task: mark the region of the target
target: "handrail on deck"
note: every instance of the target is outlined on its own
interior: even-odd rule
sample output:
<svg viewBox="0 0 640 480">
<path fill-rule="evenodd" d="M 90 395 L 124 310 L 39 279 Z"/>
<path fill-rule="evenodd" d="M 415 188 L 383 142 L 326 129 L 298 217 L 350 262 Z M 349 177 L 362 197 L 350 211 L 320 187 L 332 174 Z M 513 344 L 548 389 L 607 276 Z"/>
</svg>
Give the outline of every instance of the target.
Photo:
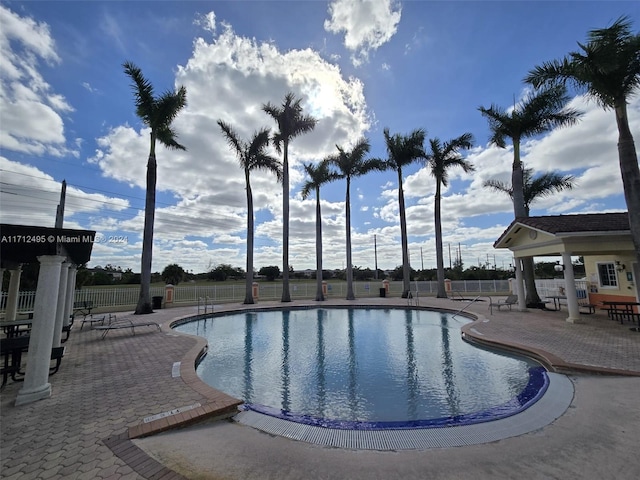
<svg viewBox="0 0 640 480">
<path fill-rule="evenodd" d="M 472 300 L 465 306 L 464 307 L 453 314 L 452 318 L 463 312 L 465 310 L 472 304 L 478 300 L 481 296 L 482 295 L 479 295 Z"/>
</svg>

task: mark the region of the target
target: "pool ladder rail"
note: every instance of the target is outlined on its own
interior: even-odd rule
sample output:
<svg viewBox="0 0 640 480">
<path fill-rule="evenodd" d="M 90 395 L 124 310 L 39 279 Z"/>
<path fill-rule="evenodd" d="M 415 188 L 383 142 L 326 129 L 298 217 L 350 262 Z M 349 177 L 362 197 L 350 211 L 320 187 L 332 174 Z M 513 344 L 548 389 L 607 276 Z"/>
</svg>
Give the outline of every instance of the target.
<svg viewBox="0 0 640 480">
<path fill-rule="evenodd" d="M 410 288 L 408 294 L 407 299 L 407 304 L 410 306 L 419 306 L 419 295 L 418 284 L 416 280 L 415 285 L 415 293 L 411 291 L 411 289 Z"/>
<path fill-rule="evenodd" d="M 464 311 L 481 297 L 481 295 L 478 295 L 473 299 L 466 305 L 461 309 L 457 311 L 453 314 L 453 318 Z M 490 302 L 490 306 L 491 308 L 491 304 Z"/>
<path fill-rule="evenodd" d="M 212 300 L 207 296 L 203 297 L 198 297 L 198 314 L 202 314 L 201 313 L 205 314 L 209 313 L 209 308 L 211 313 L 215 312 L 214 311 L 214 305 L 213 300 Z"/>
</svg>

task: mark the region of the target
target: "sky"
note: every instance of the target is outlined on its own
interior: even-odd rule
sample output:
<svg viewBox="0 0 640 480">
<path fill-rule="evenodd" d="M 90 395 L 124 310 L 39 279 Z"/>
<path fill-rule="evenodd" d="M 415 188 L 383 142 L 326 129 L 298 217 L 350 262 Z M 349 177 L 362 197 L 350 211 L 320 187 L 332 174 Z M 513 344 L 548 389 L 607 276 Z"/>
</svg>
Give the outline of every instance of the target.
<svg viewBox="0 0 640 480">
<path fill-rule="evenodd" d="M 245 269 L 247 212 L 244 173 L 216 123 L 220 119 L 231 125 L 244 140 L 263 127 L 276 131 L 277 124 L 261 109 L 265 103 L 281 104 L 287 91 L 302 99 L 303 111 L 319 120 L 313 132 L 295 138 L 290 146 L 290 265 L 296 270 L 315 269 L 315 195 L 303 200 L 299 194 L 306 179 L 302 164 L 318 162 L 366 136 L 371 144 L 370 157 L 387 158 L 383 129 L 406 135 L 419 127 L 444 142 L 468 132 L 474 135 L 474 147 L 464 155 L 476 171 L 449 170 L 450 184 L 442 192 L 442 223 L 446 267 L 459 253 L 465 267 L 488 264 L 506 269 L 512 261 L 508 251 L 494 249 L 492 245 L 514 218 L 509 196 L 482 187 L 488 178 L 510 183 L 512 147 L 501 149 L 489 143 L 490 131 L 477 107 L 497 105 L 507 109 L 530 91 L 522 80 L 532 67 L 575 51 L 591 29 L 606 27 L 622 15 L 631 17 L 635 32 L 640 28 L 640 2 L 627 1 L 440 1 L 350 0 L 301 1 L 0 1 L 0 222 L 53 227 L 63 179 L 67 182 L 64 227 L 94 230 L 98 233 L 89 267 L 111 265 L 140 272 L 149 130 L 136 115 L 130 79 L 124 74 L 122 63 L 131 60 L 151 82 L 157 95 L 185 86 L 188 103 L 172 124 L 186 152 L 157 147 L 158 176 L 152 271 L 161 271 L 172 262 L 195 274 L 225 263 Z M 580 122 L 522 142 L 522 161 L 537 173 L 550 172 L 575 176 L 575 187 L 532 204 L 531 216 L 626 211 L 618 160 L 615 115 L 573 91 L 570 106 L 584 112 Z M 386 171 L 353 178 L 351 188 L 353 264 L 359 268 L 393 269 L 402 263 L 396 172 Z M 435 182 L 423 162 L 402 171 L 411 264 L 414 269 L 435 268 L 434 207 Z M 254 268 L 282 264 L 282 190 L 272 173 L 252 172 L 255 219 Z M 345 268 L 345 180 L 339 180 L 321 188 L 324 269 Z M 631 129 L 640 143 L 640 95 L 635 95 L 628 106 Z"/>
</svg>

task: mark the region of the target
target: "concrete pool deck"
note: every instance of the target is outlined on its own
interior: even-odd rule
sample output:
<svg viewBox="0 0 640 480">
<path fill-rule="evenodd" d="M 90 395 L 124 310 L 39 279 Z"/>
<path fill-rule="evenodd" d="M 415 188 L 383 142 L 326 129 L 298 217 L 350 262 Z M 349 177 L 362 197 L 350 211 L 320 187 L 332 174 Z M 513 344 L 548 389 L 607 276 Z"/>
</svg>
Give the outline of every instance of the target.
<svg viewBox="0 0 640 480">
<path fill-rule="evenodd" d="M 5 479 L 66 478 L 125 478 L 299 479 L 310 478 L 516 478 L 636 478 L 640 468 L 637 443 L 640 430 L 640 334 L 607 318 L 605 313 L 584 316 L 585 324 L 565 323 L 566 312 L 531 310 L 527 312 L 488 310 L 488 302 L 476 302 L 466 310 L 480 316 L 479 321 L 464 327 L 466 333 L 480 340 L 528 350 L 562 372 L 570 371 L 576 394 L 567 412 L 548 426 L 520 436 L 481 445 L 413 451 L 386 452 L 333 449 L 271 436 L 237 423 L 211 420 L 216 414 L 234 406 L 237 401 L 201 383 L 195 374 L 193 362 L 204 346 L 204 340 L 175 333 L 168 328 L 173 320 L 198 313 L 195 306 L 160 310 L 148 317 L 163 325 L 162 332 L 147 327 L 138 328 L 133 336 L 128 329 L 113 331 L 103 341 L 98 330 L 74 328 L 59 372 L 50 378 L 53 391 L 51 398 L 19 407 L 13 405 L 21 383 L 9 382 L 0 394 L 1 419 L 0 474 Z M 334 299 L 323 302 L 299 300 L 283 306 L 392 305 L 406 306 L 408 301 L 398 298 L 366 298 L 350 302 Z M 458 310 L 468 303 L 428 297 L 420 299 L 420 305 Z M 172 423 L 185 425 L 191 422 L 197 424 L 139 439 L 129 439 L 168 428 Z M 216 305 L 216 312 L 248 308 L 238 304 Z M 281 302 L 261 302 L 252 307 L 282 307 Z M 593 375 L 604 371 L 618 375 Z"/>
</svg>

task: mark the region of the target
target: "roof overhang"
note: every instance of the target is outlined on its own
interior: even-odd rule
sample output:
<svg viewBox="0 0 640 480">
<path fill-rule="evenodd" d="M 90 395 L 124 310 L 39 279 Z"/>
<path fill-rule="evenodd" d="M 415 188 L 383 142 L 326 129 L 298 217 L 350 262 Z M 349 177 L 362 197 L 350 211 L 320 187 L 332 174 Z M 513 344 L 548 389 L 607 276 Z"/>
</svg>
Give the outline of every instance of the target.
<svg viewBox="0 0 640 480">
<path fill-rule="evenodd" d="M 622 252 L 635 252 L 630 231 L 619 231 L 550 232 L 530 226 L 518 221 L 514 221 L 494 244 L 494 248 L 507 248 L 512 251 L 515 257 L 552 256 L 567 253 L 573 255 L 618 254 Z"/>
<path fill-rule="evenodd" d="M 11 268 L 17 265 L 37 262 L 37 257 L 44 255 L 57 255 L 66 256 L 68 260 L 77 265 L 87 263 L 90 259 L 96 231 L 84 230 L 5 224 L 0 224 L 0 261 L 2 268 Z"/>
</svg>

